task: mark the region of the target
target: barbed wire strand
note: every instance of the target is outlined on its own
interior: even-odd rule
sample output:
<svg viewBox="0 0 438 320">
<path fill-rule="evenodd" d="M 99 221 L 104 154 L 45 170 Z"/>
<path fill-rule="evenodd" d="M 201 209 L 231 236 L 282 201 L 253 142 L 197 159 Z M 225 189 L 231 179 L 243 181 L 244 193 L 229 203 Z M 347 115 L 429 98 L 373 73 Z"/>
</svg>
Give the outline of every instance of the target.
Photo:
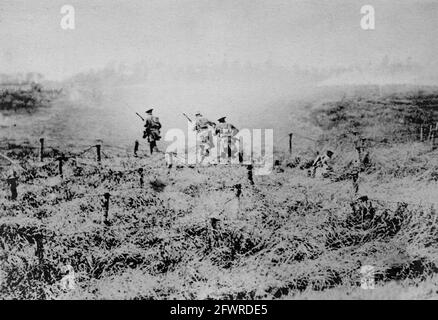
<svg viewBox="0 0 438 320">
<path fill-rule="evenodd" d="M 438 202 L 423 201 L 419 203 L 415 203 L 401 200 L 399 201 L 388 200 L 368 197 L 368 199 L 375 201 L 379 201 L 387 203 L 404 203 L 412 205 L 421 206 L 423 203 L 431 205 L 438 205 Z M 92 145 L 77 153 L 70 154 L 65 158 L 69 159 L 73 159 L 79 163 L 77 158 L 81 156 L 96 146 L 97 145 Z M 16 162 L 8 157 L 0 153 L 0 155 L 14 165 L 16 165 L 23 169 L 23 170 L 28 171 L 28 169 L 26 169 Z M 40 166 L 34 166 L 37 168 L 43 168 L 58 161 L 58 158 L 51 161 Z M 318 141 L 307 136 L 304 136 L 298 133 L 293 134 L 306 139 L 314 141 Z M 139 168 L 135 169 L 122 171 L 125 173 L 132 173 L 138 171 Z M 87 194 L 86 197 L 93 196 L 103 196 L 104 193 L 97 194 Z M 124 188 L 126 189 L 114 190 L 112 191 L 124 191 L 128 190 L 133 191 L 136 189 L 130 188 Z M 173 154 L 173 156 L 175 159 L 180 160 L 184 157 Z M 98 168 L 100 164 L 82 163 L 86 165 L 91 165 Z M 102 153 L 106 158 L 110 158 L 106 153 L 102 152 Z M 290 135 L 286 135 L 279 141 L 282 141 Z M 330 182 L 324 185 L 332 184 L 334 182 Z M 345 201 L 347 200 L 337 199 L 341 201 Z M 139 189 L 144 191 L 143 187 Z M 55 148 L 50 146 L 47 148 Z M 36 149 L 36 147 L 32 147 L 32 148 Z M 414 136 L 418 136 L 417 134 Z M 108 169 L 111 170 L 111 168 Z"/>
</svg>

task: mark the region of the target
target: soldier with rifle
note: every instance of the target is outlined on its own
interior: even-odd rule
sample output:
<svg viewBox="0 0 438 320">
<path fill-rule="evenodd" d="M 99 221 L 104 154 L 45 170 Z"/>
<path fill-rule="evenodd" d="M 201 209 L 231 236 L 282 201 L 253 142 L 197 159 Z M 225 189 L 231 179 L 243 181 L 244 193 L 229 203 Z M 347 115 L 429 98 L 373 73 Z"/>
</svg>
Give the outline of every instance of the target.
<svg viewBox="0 0 438 320">
<path fill-rule="evenodd" d="M 206 118 L 198 111 L 195 115 L 196 119 L 194 125 L 193 130 L 197 132 L 197 140 L 199 143 L 201 149 L 200 151 L 202 158 L 201 163 L 204 158 L 209 156 L 210 150 L 214 145 L 212 138 L 212 129 L 214 130 L 216 124 Z M 184 113 L 183 114 L 189 121 L 189 122 L 193 123 L 191 119 Z"/>
<path fill-rule="evenodd" d="M 200 141 L 201 148 L 201 152 L 202 156 L 209 156 L 210 149 L 213 147 L 212 136 L 212 134 L 210 128 L 215 128 L 216 124 L 215 123 L 210 121 L 206 118 L 199 112 L 198 111 L 195 115 L 196 117 L 194 130 L 197 132 L 198 137 Z"/>
<path fill-rule="evenodd" d="M 235 126 L 230 123 L 226 122 L 226 117 L 222 117 L 218 119 L 218 124 L 215 129 L 215 135 L 219 136 L 221 147 L 221 159 L 225 153 L 226 157 L 230 160 L 232 155 L 236 150 L 235 144 L 236 140 L 235 136 L 239 131 Z"/>
<path fill-rule="evenodd" d="M 154 150 L 158 151 L 157 148 L 156 141 L 159 141 L 161 138 L 160 134 L 161 124 L 158 117 L 152 115 L 152 113 L 153 109 L 150 109 L 146 111 L 146 118 L 141 117 L 137 112 L 136 114 L 145 122 L 144 125 L 143 139 L 147 139 L 149 143 L 150 147 L 150 153 L 152 154 Z"/>
<path fill-rule="evenodd" d="M 215 127 L 216 124 L 215 123 L 210 121 L 206 118 L 199 112 L 198 111 L 195 115 L 195 117 L 196 117 L 194 130 L 198 132 L 199 133 L 209 129 L 209 127 Z"/>
</svg>

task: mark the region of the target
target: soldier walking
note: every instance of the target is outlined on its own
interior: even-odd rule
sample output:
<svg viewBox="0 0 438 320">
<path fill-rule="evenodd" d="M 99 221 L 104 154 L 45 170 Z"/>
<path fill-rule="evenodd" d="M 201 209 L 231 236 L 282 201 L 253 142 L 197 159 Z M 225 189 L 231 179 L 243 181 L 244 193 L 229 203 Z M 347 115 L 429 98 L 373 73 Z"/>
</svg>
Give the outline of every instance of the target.
<svg viewBox="0 0 438 320">
<path fill-rule="evenodd" d="M 195 115 L 196 118 L 195 123 L 193 130 L 197 132 L 198 142 L 199 140 L 200 144 L 202 159 L 209 156 L 211 147 L 213 147 L 212 136 L 210 128 L 215 128 L 216 124 L 210 121 L 206 118 L 198 111 Z"/>
<path fill-rule="evenodd" d="M 150 109 L 146 111 L 146 115 L 144 127 L 145 129 L 143 135 L 143 139 L 147 138 L 148 142 L 150 146 L 150 153 L 152 154 L 154 150 L 158 151 L 156 143 L 157 140 L 158 142 L 161 138 L 160 134 L 161 124 L 158 117 L 154 116 L 153 117 L 152 111 L 153 113 L 153 109 Z"/>
<path fill-rule="evenodd" d="M 225 121 L 226 117 L 222 117 L 217 120 L 219 122 L 215 129 L 215 133 L 219 138 L 219 142 L 221 146 L 220 150 L 220 154 L 221 160 L 225 153 L 225 155 L 230 161 L 232 153 L 236 151 L 235 142 L 235 135 L 240 131 L 233 125 Z"/>
</svg>

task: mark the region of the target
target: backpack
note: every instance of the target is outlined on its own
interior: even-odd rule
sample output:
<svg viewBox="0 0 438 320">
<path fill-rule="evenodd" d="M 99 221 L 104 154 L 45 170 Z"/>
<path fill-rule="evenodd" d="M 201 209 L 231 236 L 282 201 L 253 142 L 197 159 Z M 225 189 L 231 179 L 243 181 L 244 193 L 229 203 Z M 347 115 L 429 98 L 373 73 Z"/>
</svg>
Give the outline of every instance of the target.
<svg viewBox="0 0 438 320">
<path fill-rule="evenodd" d="M 161 123 L 159 122 L 159 118 L 154 116 L 152 116 L 150 120 L 151 122 L 151 128 L 156 129 L 160 129 L 161 127 Z"/>
</svg>

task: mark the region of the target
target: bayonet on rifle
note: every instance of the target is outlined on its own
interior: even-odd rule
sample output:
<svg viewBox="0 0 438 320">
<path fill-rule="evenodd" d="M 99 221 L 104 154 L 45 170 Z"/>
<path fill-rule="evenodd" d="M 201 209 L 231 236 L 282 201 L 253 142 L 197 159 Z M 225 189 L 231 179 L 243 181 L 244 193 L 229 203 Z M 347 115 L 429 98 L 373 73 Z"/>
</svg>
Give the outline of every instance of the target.
<svg viewBox="0 0 438 320">
<path fill-rule="evenodd" d="M 136 112 L 136 113 L 138 116 L 138 118 L 139 116 L 141 120 L 144 121 L 146 120 L 140 115 L 140 114 Z"/>
<path fill-rule="evenodd" d="M 193 121 L 184 113 L 182 113 L 187 119 L 190 123 L 191 122 Z"/>
</svg>

